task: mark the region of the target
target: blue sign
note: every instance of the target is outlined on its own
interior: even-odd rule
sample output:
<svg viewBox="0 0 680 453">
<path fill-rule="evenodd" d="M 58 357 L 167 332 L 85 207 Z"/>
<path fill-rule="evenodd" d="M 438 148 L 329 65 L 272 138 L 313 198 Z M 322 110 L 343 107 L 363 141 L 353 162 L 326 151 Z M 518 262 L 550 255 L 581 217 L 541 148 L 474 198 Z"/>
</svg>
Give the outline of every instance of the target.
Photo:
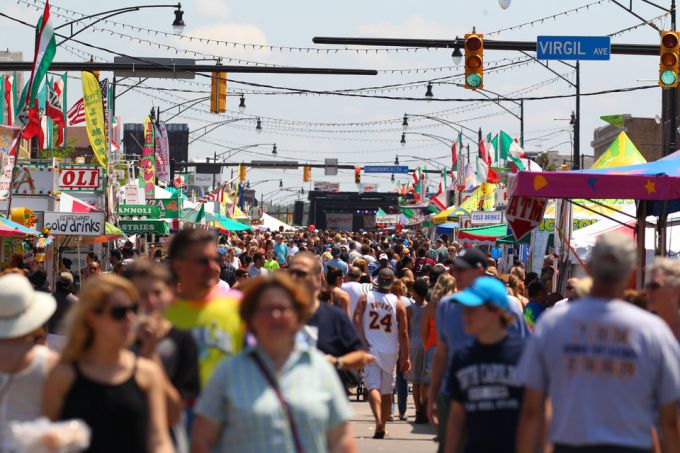
<svg viewBox="0 0 680 453">
<path fill-rule="evenodd" d="M 537 36 L 537 59 L 542 60 L 609 60 L 610 56 L 611 40 L 609 36 Z"/>
<path fill-rule="evenodd" d="M 408 166 L 367 166 L 369 165 L 363 167 L 364 173 L 404 173 L 404 174 L 408 173 Z"/>
</svg>

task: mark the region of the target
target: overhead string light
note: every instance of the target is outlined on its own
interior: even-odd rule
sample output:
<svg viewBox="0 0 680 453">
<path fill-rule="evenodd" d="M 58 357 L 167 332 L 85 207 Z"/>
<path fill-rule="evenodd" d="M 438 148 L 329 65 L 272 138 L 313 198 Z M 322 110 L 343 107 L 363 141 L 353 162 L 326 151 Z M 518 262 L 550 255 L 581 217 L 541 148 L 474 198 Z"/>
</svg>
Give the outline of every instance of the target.
<svg viewBox="0 0 680 453">
<path fill-rule="evenodd" d="M 257 43 L 246 43 L 194 36 L 187 34 L 181 34 L 135 26 L 105 18 L 102 22 L 120 28 L 156 36 L 173 37 L 180 40 L 197 41 L 204 44 L 252 50 L 274 51 L 305 54 L 329 54 L 343 52 L 359 54 L 414 52 L 440 50 L 437 48 L 407 47 L 377 48 L 371 47 L 315 47 L 293 46 L 269 45 Z M 548 20 L 555 20 L 560 17 L 575 13 L 587 12 L 591 7 L 611 2 L 613 0 L 599 0 L 578 7 L 501 29 L 485 33 L 488 36 L 498 35 L 504 32 L 518 30 L 540 24 Z M 83 13 L 51 4 L 52 11 L 68 14 L 72 19 L 76 15 L 80 17 L 86 17 Z M 17 3 L 28 5 L 41 10 L 45 3 L 43 0 L 18 0 Z"/>
</svg>

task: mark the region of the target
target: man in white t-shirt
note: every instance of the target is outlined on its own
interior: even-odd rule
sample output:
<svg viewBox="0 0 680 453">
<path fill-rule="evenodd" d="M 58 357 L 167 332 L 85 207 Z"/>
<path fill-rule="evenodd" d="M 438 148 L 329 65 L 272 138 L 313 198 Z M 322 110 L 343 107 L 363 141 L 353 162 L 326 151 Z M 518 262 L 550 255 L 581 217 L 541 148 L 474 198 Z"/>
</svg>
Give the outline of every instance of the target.
<svg viewBox="0 0 680 453">
<path fill-rule="evenodd" d="M 350 319 L 353 319 L 354 312 L 356 308 L 359 298 L 363 295 L 367 294 L 370 289 L 371 285 L 367 283 L 363 284 L 359 282 L 361 275 L 361 270 L 356 267 L 350 267 L 348 273 L 346 282 L 342 284 L 341 289 L 349 295 L 350 299 L 349 303 Z"/>
</svg>

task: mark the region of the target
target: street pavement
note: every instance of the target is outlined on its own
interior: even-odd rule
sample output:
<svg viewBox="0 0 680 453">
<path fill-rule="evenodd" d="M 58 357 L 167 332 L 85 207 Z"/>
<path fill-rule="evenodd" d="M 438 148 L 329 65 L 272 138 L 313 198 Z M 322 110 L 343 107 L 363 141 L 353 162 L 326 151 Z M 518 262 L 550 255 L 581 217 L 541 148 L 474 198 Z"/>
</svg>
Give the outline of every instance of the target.
<svg viewBox="0 0 680 453">
<path fill-rule="evenodd" d="M 362 401 L 357 402 L 353 395 L 350 400 L 353 416 L 351 421 L 359 453 L 364 453 L 385 451 L 386 452 L 430 453 L 436 451 L 437 445 L 432 439 L 436 436 L 436 429 L 430 424 L 412 424 L 415 415 L 415 411 L 412 401 L 412 395 L 409 393 L 409 402 L 407 409 L 408 421 L 400 421 L 396 415 L 395 421 L 387 423 L 387 436 L 381 440 L 372 439 L 375 429 L 374 420 L 368 402 Z"/>
</svg>

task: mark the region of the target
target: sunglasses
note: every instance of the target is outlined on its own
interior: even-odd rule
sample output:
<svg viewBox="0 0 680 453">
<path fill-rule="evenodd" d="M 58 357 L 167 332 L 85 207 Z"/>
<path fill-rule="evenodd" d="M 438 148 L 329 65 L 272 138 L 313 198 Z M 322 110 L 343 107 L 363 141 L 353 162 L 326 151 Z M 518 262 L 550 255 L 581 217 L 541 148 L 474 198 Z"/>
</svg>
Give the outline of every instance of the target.
<svg viewBox="0 0 680 453">
<path fill-rule="evenodd" d="M 571 285 L 567 285 L 569 286 L 566 286 L 566 290 L 574 290 L 575 288 L 575 287 Z"/>
<path fill-rule="evenodd" d="M 207 266 L 211 264 L 212 263 L 219 263 L 220 260 L 219 257 L 203 257 L 201 258 L 196 258 L 192 260 L 195 263 L 200 265 Z"/>
<path fill-rule="evenodd" d="M 663 286 L 656 282 L 650 282 L 645 285 L 645 289 L 651 291 L 655 291 L 661 288 Z"/>
<path fill-rule="evenodd" d="M 138 314 L 139 309 L 139 305 L 140 304 L 136 303 L 131 305 L 120 305 L 111 307 L 108 311 L 110 318 L 116 321 L 123 320 L 127 318 L 128 313 L 132 313 L 134 315 Z"/>
<path fill-rule="evenodd" d="M 301 270 L 295 269 L 289 269 L 288 272 L 292 277 L 304 278 L 308 276 L 309 274 L 310 273 Z"/>
</svg>

